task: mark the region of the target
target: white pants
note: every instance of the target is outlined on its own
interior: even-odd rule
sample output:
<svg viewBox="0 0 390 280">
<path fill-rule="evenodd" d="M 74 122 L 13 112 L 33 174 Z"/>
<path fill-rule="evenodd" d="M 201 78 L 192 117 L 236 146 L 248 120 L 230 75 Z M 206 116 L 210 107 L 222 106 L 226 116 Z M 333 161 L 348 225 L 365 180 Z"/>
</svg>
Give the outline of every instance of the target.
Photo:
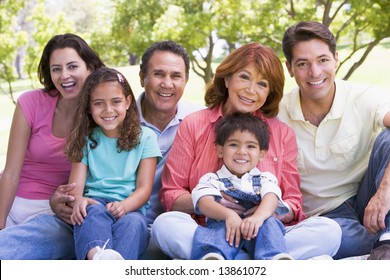
<svg viewBox="0 0 390 280">
<path fill-rule="evenodd" d="M 287 249 L 290 255 L 295 259 L 306 259 L 321 255 L 335 255 L 339 248 L 341 241 L 341 230 L 339 225 L 333 220 L 323 217 L 311 217 L 293 226 L 287 226 L 285 236 Z M 191 254 L 193 237 L 197 228 L 198 224 L 192 219 L 190 215 L 182 212 L 173 211 L 164 213 L 157 217 L 152 225 L 151 242 L 155 243 L 164 253 L 173 259 L 189 259 Z M 241 250 L 242 251 L 237 257 L 237 259 L 251 259 L 245 251 Z"/>
<path fill-rule="evenodd" d="M 45 213 L 52 215 L 54 215 L 49 204 L 49 200 L 37 200 L 27 199 L 16 196 L 15 198 L 6 222 L 6 227 L 15 225 L 23 223 L 40 214 Z"/>
</svg>

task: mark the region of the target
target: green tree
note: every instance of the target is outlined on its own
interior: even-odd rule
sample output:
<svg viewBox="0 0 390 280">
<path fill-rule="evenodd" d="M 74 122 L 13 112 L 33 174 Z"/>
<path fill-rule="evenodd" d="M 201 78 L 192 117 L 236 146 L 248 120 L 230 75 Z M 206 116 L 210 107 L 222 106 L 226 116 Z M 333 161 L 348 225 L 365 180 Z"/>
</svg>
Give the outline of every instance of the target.
<svg viewBox="0 0 390 280">
<path fill-rule="evenodd" d="M 38 86 L 38 82 L 36 73 L 38 64 L 44 47 L 46 44 L 54 35 L 68 32 L 72 32 L 73 28 L 71 22 L 67 20 L 65 15 L 61 13 L 53 17 L 47 14 L 44 0 L 38 0 L 36 5 L 31 10 L 31 14 L 25 19 L 29 22 L 33 29 L 30 35 L 30 42 L 26 50 L 25 63 L 25 70 L 32 82 L 32 87 Z"/>
<path fill-rule="evenodd" d="M 178 0 L 173 2 L 176 4 L 170 4 L 167 9 L 157 20 L 154 26 L 152 36 L 153 40 L 171 39 L 183 45 L 187 50 L 191 58 L 192 68 L 195 73 L 202 77 L 206 84 L 212 79 L 213 75 L 212 63 L 213 61 L 213 52 L 217 39 L 215 32 L 217 27 L 214 6 L 218 1 L 198 1 Z"/>
<path fill-rule="evenodd" d="M 286 10 L 290 22 L 294 23 L 300 20 L 316 20 L 321 22 L 330 28 L 333 34 L 335 34 L 337 43 L 339 47 L 347 46 L 349 52 L 344 59 L 340 61 L 340 65 L 338 71 L 349 61 L 353 58 L 357 61 L 349 68 L 345 69 L 346 75 L 342 78 L 348 80 L 356 69 L 362 65 L 369 54 L 383 39 L 390 37 L 390 1 L 386 0 L 344 0 L 340 1 L 324 0 L 312 0 L 308 1 L 292 0 L 286 1 Z"/>
<path fill-rule="evenodd" d="M 17 18 L 15 15 L 18 10 L 23 7 L 24 1 L 16 0 L 12 1 L 0 1 L 0 75 L 0 81 L 5 81 L 7 85 L 7 89 L 0 87 L 1 92 L 9 96 L 14 103 L 16 103 L 13 95 L 12 82 L 16 80 L 17 77 L 14 65 L 16 58 L 18 48 L 27 42 L 27 34 L 19 29 L 17 23 Z"/>
<path fill-rule="evenodd" d="M 110 40 L 109 48 L 116 50 L 116 52 L 125 56 L 130 64 L 133 65 L 138 61 L 139 57 L 153 41 L 152 37 L 153 27 L 157 19 L 166 9 L 169 1 L 163 0 L 135 0 L 131 1 L 119 0 L 115 1 L 113 18 L 111 30 L 111 35 L 114 40 Z"/>
<path fill-rule="evenodd" d="M 335 35 L 339 47 L 346 46 L 349 52 L 341 62 L 338 70 L 348 67 L 346 63 L 352 59 L 357 61 L 349 68 L 344 70 L 345 74 L 344 79 L 348 79 L 358 67 L 362 65 L 370 52 L 384 39 L 390 37 L 390 0 L 344 0 L 338 1 L 334 0 L 248 0 L 198 1 L 178 0 L 171 2 L 180 8 L 168 8 L 157 22 L 154 33 L 159 34 L 158 38 L 171 37 L 185 45 L 189 51 L 199 55 L 193 55 L 193 61 L 200 71 L 196 71 L 207 83 L 212 76 L 212 62 L 215 58 L 213 54 L 215 44 L 217 39 L 225 41 L 226 48 L 228 53 L 241 44 L 253 41 L 259 41 L 274 48 L 282 58 L 281 41 L 286 28 L 302 20 L 311 20 L 320 21 L 330 28 Z"/>
</svg>

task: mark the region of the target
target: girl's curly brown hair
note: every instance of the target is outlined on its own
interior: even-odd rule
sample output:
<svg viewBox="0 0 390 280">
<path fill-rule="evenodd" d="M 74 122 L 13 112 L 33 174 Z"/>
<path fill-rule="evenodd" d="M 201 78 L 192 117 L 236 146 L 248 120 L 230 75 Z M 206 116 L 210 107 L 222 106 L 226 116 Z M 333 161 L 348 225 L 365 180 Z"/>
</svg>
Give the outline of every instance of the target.
<svg viewBox="0 0 390 280">
<path fill-rule="evenodd" d="M 93 119 L 90 110 L 91 95 L 94 89 L 100 84 L 108 82 L 117 81 L 122 88 L 125 97 L 131 96 L 131 103 L 122 125 L 119 130 L 120 134 L 117 141 L 118 152 L 123 151 L 121 150 L 129 151 L 138 145 L 141 131 L 140 119 L 134 95 L 128 82 L 124 76 L 118 71 L 114 69 L 106 67 L 104 67 L 94 71 L 88 76 L 80 93 L 77 111 L 72 127 L 65 146 L 65 154 L 71 162 L 80 162 L 83 157 L 83 150 L 86 146 L 87 140 L 91 141 L 90 148 L 94 149 L 98 144 L 97 140 L 93 138 L 92 134 L 95 128 L 98 126 Z"/>
</svg>

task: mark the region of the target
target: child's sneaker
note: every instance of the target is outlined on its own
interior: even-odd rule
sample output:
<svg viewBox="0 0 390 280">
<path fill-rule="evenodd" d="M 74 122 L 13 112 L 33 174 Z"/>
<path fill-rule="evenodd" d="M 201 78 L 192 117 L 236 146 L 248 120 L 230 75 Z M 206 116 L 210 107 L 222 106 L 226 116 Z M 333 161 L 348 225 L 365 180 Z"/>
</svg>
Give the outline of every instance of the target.
<svg viewBox="0 0 390 280">
<path fill-rule="evenodd" d="M 103 249 L 99 247 L 96 247 L 97 251 L 97 253 L 93 256 L 93 260 L 124 260 L 124 259 L 117 251 L 110 249 Z"/>
<path fill-rule="evenodd" d="M 213 252 L 209 253 L 205 255 L 200 259 L 202 260 L 225 260 L 225 258 L 221 255 L 217 253 L 211 253 Z"/>
<path fill-rule="evenodd" d="M 96 246 L 97 252 L 93 257 L 93 260 L 124 260 L 124 259 L 117 251 L 110 249 L 105 249 L 109 241 L 109 238 L 105 243 L 102 248 L 98 246 Z"/>
<path fill-rule="evenodd" d="M 286 253 L 280 253 L 276 255 L 271 259 L 274 260 L 294 260 L 294 258 L 288 254 Z"/>
</svg>

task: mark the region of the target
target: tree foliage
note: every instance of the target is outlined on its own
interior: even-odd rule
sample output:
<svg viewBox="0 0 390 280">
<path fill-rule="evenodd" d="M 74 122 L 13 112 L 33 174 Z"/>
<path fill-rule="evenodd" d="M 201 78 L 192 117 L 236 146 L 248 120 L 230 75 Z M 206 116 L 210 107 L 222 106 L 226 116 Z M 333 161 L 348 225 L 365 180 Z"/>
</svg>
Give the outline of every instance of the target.
<svg viewBox="0 0 390 280">
<path fill-rule="evenodd" d="M 37 82 L 37 67 L 44 47 L 49 40 L 55 35 L 72 31 L 72 23 L 66 20 L 66 14 L 60 13 L 54 18 L 46 13 L 46 7 L 43 0 L 38 0 L 38 3 L 32 7 L 30 15 L 25 19 L 31 24 L 33 30 L 30 32 L 30 43 L 27 47 L 25 61 L 25 70 L 34 85 L 31 86 L 35 87 Z"/>
<path fill-rule="evenodd" d="M 362 65 L 372 50 L 386 38 L 390 38 L 390 1 L 386 0 L 168 0 L 113 0 L 109 1 L 89 0 L 69 0 L 65 1 L 47 0 L 6 0 L 1 2 L 0 21 L 0 78 L 9 81 L 9 86 L 16 77 L 13 64 L 23 45 L 25 49 L 24 65 L 29 76 L 35 71 L 39 54 L 49 38 L 55 34 L 67 31 L 78 33 L 86 39 L 107 64 L 118 66 L 126 64 L 136 64 L 144 51 L 155 41 L 169 39 L 176 41 L 184 46 L 191 56 L 192 69 L 207 83 L 213 78 L 213 62 L 229 53 L 240 45 L 248 42 L 257 41 L 274 48 L 283 60 L 281 40 L 287 27 L 302 20 L 317 20 L 328 26 L 336 36 L 339 49 L 344 48 L 350 52 L 341 59 L 339 68 L 345 73 L 344 79 L 348 79 L 358 67 Z M 215 52 L 222 49 L 223 53 Z"/>
<path fill-rule="evenodd" d="M 133 1 L 125 6 L 121 0 L 116 6 L 112 34 L 121 44 L 126 53 L 139 56 L 153 41 L 165 39 L 172 39 L 186 47 L 192 58 L 193 70 L 204 79 L 205 83 L 209 82 L 213 75 L 212 63 L 215 59 L 214 51 L 216 44 L 223 44 L 227 54 L 238 46 L 251 41 L 259 41 L 274 48 L 282 58 L 281 47 L 281 40 L 287 27 L 302 20 L 312 20 L 319 21 L 330 27 L 337 39 L 339 46 L 349 45 L 350 53 L 340 62 L 340 68 L 346 65 L 348 61 L 360 54 L 357 60 L 346 73 L 343 79 L 348 79 L 352 74 L 364 61 L 372 49 L 384 39 L 390 37 L 389 14 L 389 8 L 390 2 L 386 0 L 343 0 L 339 1 L 327 0 L 221 0 L 208 1 L 200 0 L 179 0 L 163 1 L 150 0 L 146 1 Z"/>
<path fill-rule="evenodd" d="M 27 34 L 18 28 L 17 19 L 14 15 L 23 7 L 24 1 L 16 0 L 12 1 L 1 1 L 0 4 L 0 74 L 0 80 L 4 80 L 7 85 L 7 89 L 0 87 L 1 92 L 8 95 L 15 104 L 11 83 L 16 80 L 17 76 L 14 65 L 15 60 L 18 48 L 27 43 Z"/>
</svg>

